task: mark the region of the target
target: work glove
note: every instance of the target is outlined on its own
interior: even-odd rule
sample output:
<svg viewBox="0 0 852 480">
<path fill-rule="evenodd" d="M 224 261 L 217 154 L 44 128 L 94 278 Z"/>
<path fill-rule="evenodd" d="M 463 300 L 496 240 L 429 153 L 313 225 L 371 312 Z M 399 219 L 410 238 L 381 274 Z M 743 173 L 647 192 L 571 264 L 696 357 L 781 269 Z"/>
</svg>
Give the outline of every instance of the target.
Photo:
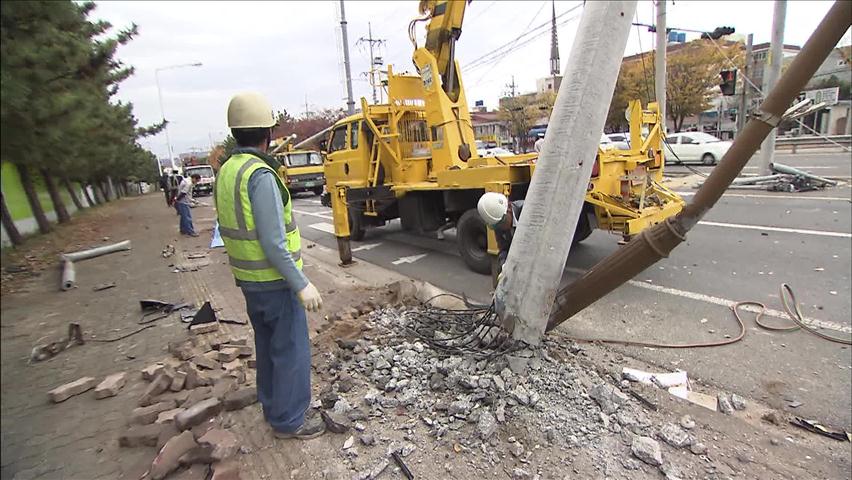
<svg viewBox="0 0 852 480">
<path fill-rule="evenodd" d="M 300 302 L 307 311 L 315 312 L 322 308 L 322 299 L 318 290 L 313 284 L 309 282 L 308 285 L 297 293 L 298 298 Z"/>
</svg>

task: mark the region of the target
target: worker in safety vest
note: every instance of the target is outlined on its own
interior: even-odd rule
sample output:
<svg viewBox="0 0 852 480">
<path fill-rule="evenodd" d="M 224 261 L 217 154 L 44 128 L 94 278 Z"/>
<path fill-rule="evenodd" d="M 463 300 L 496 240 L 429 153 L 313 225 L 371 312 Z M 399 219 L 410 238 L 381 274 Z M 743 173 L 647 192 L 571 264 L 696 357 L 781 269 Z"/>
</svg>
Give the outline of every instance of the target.
<svg viewBox="0 0 852 480">
<path fill-rule="evenodd" d="M 497 244 L 499 249 L 498 260 L 501 267 L 505 263 L 515 230 L 524 204 L 523 200 L 510 201 L 505 195 L 495 192 L 486 192 L 479 200 L 477 206 L 478 213 L 486 225 L 494 231 Z"/>
<path fill-rule="evenodd" d="M 270 105 L 264 97 L 256 93 L 242 93 L 234 96 L 228 105 L 228 124 L 237 147 L 219 170 L 215 186 L 215 194 L 219 231 L 227 251 L 232 272 L 245 297 L 248 315 L 255 333 L 258 398 L 262 406 L 265 418 L 278 438 L 314 438 L 326 430 L 320 416 L 308 414 L 311 398 L 311 355 L 305 310 L 318 311 L 322 305 L 320 293 L 302 272 L 301 245 L 300 233 L 294 219 L 290 194 L 275 170 L 269 165 L 277 163 L 266 154 L 274 122 Z"/>
</svg>

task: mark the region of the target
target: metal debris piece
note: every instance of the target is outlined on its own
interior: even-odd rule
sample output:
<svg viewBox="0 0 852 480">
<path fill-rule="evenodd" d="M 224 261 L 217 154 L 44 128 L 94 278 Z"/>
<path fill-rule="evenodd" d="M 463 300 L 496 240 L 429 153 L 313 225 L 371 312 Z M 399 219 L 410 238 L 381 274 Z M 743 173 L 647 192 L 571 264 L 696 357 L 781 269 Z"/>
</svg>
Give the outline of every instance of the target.
<svg viewBox="0 0 852 480">
<path fill-rule="evenodd" d="M 93 291 L 98 292 L 96 291 L 101 291 L 116 287 L 116 283 L 114 282 L 107 282 L 109 283 L 105 283 L 99 284 L 94 287 L 93 286 Z"/>
<path fill-rule="evenodd" d="M 414 476 L 402 459 L 400 455 L 397 451 L 392 451 L 391 455 L 395 462 L 400 468 L 402 472 L 408 480 L 413 480 Z"/>
<path fill-rule="evenodd" d="M 200 324 L 216 322 L 217 318 L 215 313 L 209 301 L 206 301 L 199 310 L 198 310 L 190 323 L 189 327 Z"/>
<path fill-rule="evenodd" d="M 841 441 L 847 441 L 852 442 L 852 434 L 844 431 L 834 431 L 830 430 L 816 421 L 807 420 L 796 416 L 790 423 L 795 426 L 826 437 Z"/>
</svg>

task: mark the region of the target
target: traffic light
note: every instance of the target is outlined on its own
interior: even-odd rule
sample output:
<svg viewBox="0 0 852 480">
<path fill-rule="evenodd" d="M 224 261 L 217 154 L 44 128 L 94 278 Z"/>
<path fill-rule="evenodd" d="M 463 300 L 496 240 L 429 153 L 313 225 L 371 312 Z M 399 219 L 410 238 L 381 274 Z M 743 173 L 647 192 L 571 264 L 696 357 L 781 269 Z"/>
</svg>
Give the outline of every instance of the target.
<svg viewBox="0 0 852 480">
<path fill-rule="evenodd" d="M 736 94 L 736 90 L 737 70 L 722 70 L 720 72 L 721 82 L 719 86 L 723 95 L 728 96 L 732 96 Z"/>
<path fill-rule="evenodd" d="M 735 29 L 732 27 L 722 26 L 724 27 L 718 27 L 711 32 L 702 33 L 701 38 L 704 39 L 710 39 L 717 40 L 723 36 L 728 35 L 735 33 Z"/>
</svg>

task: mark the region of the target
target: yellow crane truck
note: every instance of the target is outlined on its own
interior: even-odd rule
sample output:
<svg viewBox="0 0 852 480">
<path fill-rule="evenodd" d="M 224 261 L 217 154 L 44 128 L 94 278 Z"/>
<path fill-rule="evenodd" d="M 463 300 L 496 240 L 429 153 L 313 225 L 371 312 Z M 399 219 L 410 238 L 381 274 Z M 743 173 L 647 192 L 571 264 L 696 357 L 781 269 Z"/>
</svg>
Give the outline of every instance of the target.
<svg viewBox="0 0 852 480">
<path fill-rule="evenodd" d="M 454 57 L 455 43 L 459 39 L 466 1 L 420 1 L 421 17 L 412 21 L 409 28 L 418 74 L 395 73 L 389 64 L 387 74 L 388 103 L 371 105 L 361 98 L 361 112 L 338 121 L 327 135 L 325 173 L 341 263 L 351 263 L 350 240 L 360 241 L 368 228 L 383 226 L 388 221 L 399 218 L 403 229 L 418 233 L 432 232 L 448 224 L 455 224 L 459 251 L 469 268 L 480 273 L 497 273 L 495 237 L 476 213 L 477 200 L 486 191 L 502 192 L 512 200 L 524 198 L 534 173 L 537 154 L 479 157 L 458 63 Z M 628 238 L 680 211 L 685 202 L 661 184 L 664 165 L 662 135 L 658 107 L 653 102 L 644 108 L 635 100 L 628 109 L 631 142 L 629 150 L 598 150 L 582 213 L 573 241 L 583 241 L 596 227 Z M 425 45 L 418 46 L 414 36 L 416 22 L 428 22 Z"/>
<path fill-rule="evenodd" d="M 322 195 L 325 183 L 322 152 L 315 150 L 307 150 L 297 149 L 292 146 L 295 135 L 288 137 L 276 139 L 270 142 L 270 152 L 281 164 L 278 173 L 291 193 L 310 191 L 317 195 Z"/>
</svg>

